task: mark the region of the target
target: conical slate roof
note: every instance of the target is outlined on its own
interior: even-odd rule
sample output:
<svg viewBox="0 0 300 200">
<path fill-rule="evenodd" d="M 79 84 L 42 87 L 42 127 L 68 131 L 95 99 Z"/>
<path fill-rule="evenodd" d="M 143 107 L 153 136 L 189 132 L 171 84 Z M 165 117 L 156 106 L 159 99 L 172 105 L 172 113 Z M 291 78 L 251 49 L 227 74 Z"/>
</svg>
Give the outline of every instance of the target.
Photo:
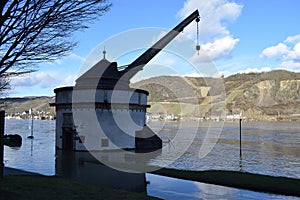
<svg viewBox="0 0 300 200">
<path fill-rule="evenodd" d="M 76 87 L 79 88 L 114 88 L 114 87 L 118 82 L 122 82 L 122 89 L 123 87 L 124 86 L 129 87 L 129 80 L 123 81 L 125 80 L 121 80 L 123 73 L 118 71 L 116 62 L 111 62 L 106 59 L 105 58 L 105 57 L 97 63 L 88 70 L 83 74 L 76 80 Z"/>
</svg>

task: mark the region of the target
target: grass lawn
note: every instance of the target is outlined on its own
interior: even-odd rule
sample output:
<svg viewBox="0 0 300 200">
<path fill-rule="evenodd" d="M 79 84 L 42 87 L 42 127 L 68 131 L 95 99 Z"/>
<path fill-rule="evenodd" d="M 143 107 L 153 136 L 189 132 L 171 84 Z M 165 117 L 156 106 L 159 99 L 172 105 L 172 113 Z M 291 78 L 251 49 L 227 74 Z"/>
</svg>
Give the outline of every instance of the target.
<svg viewBox="0 0 300 200">
<path fill-rule="evenodd" d="M 64 178 L 57 177 L 35 176 L 5 176 L 0 182 L 0 199 L 6 200 L 45 200 L 62 199 L 66 200 L 68 199 L 77 200 L 75 199 L 81 200 L 106 199 L 104 200 L 120 199 L 124 200 L 128 199 L 142 199 L 140 200 L 149 199 L 158 199 L 156 198 L 150 197 L 145 194 L 142 194 L 113 189 L 105 187 L 89 185 L 76 181 Z"/>
</svg>

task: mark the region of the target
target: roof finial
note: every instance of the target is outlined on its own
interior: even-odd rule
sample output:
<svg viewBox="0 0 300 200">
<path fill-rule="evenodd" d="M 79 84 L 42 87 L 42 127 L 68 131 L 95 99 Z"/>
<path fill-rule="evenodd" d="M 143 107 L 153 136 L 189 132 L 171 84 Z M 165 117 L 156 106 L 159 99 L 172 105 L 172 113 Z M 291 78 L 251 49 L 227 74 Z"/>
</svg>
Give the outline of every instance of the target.
<svg viewBox="0 0 300 200">
<path fill-rule="evenodd" d="M 103 55 L 103 59 L 107 59 L 105 57 L 106 52 L 105 47 L 104 45 Z"/>
</svg>

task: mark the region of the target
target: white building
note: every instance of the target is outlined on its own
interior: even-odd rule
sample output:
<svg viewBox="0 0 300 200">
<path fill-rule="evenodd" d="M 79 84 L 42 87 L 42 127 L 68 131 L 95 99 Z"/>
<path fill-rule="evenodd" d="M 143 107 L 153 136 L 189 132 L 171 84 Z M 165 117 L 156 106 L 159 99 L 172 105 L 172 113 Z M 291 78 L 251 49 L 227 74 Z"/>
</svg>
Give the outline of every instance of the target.
<svg viewBox="0 0 300 200">
<path fill-rule="evenodd" d="M 122 78 L 122 74 L 118 71 L 116 62 L 110 63 L 105 57 L 77 79 L 75 87 L 68 87 L 56 88 L 54 91 L 56 95 L 55 103 L 50 105 L 56 107 L 56 148 L 66 150 L 87 150 L 91 151 L 104 150 L 127 149 L 158 149 L 162 147 L 162 143 L 160 138 L 146 126 L 146 113 L 148 92 L 144 90 L 129 88 L 129 80 Z"/>
</svg>

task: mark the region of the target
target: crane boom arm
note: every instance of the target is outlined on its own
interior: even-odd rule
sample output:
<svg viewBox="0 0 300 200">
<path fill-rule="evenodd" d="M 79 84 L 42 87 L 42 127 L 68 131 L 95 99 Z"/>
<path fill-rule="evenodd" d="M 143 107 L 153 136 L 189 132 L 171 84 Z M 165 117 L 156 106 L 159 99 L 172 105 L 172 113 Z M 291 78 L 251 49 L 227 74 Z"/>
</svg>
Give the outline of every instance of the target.
<svg viewBox="0 0 300 200">
<path fill-rule="evenodd" d="M 169 43 L 181 32 L 183 31 L 183 29 L 195 19 L 199 18 L 199 14 L 198 10 L 196 10 L 190 15 L 186 18 L 174 28 L 158 41 L 150 48 L 147 50 L 140 56 L 130 64 L 128 66 L 124 71 L 124 73 L 128 72 L 132 70 L 135 73 L 129 73 L 132 74 L 128 77 L 127 75 L 127 78 L 131 78 L 139 71 L 143 69 L 144 65 L 145 65 L 154 57 Z"/>
</svg>

